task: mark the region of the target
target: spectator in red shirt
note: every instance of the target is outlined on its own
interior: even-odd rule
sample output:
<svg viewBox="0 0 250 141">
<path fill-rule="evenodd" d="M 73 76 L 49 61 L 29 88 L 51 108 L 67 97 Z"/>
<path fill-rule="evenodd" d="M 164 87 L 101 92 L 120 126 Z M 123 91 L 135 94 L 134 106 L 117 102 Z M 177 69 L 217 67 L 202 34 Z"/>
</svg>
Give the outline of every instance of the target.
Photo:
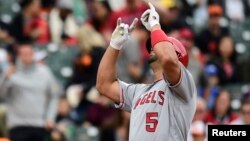
<svg viewBox="0 0 250 141">
<path fill-rule="evenodd" d="M 100 32 L 101 33 L 105 31 L 107 27 L 107 23 L 110 22 L 106 19 L 110 19 L 109 18 L 112 13 L 112 10 L 108 2 L 109 1 L 103 0 L 104 1 L 95 0 L 94 1 L 91 6 L 92 8 L 90 9 L 92 14 L 90 20 L 89 19 L 88 24 L 92 25 L 96 31 Z"/>
<path fill-rule="evenodd" d="M 21 7 L 22 11 L 15 16 L 13 20 L 9 26 L 8 32 L 11 37 L 17 42 L 28 41 L 36 39 L 41 33 L 41 32 L 37 27 L 35 22 L 38 17 L 40 11 L 41 5 L 41 1 L 39 0 L 21 0 L 19 3 Z"/>
<path fill-rule="evenodd" d="M 89 13 L 90 18 L 83 27 L 92 28 L 101 34 L 105 40 L 105 41 L 109 41 L 111 33 L 110 33 L 109 29 L 109 25 L 108 25 L 110 21 L 108 20 L 112 14 L 112 10 L 107 0 L 100 1 L 98 0 L 94 0 L 94 1 L 89 3 L 89 7 L 90 15 Z"/>
<path fill-rule="evenodd" d="M 238 116 L 232 112 L 232 110 L 230 106 L 230 94 L 229 92 L 225 90 L 221 90 L 217 96 L 215 100 L 215 104 L 211 111 L 209 112 L 208 113 L 205 120 L 208 124 L 230 124 L 230 123 L 238 118 Z"/>
<path fill-rule="evenodd" d="M 110 24 L 109 25 L 110 30 L 114 30 L 116 26 L 117 22 L 117 18 L 121 17 L 124 23 L 131 23 L 136 16 L 139 20 L 142 14 L 147 8 L 148 7 L 139 0 L 126 0 L 126 6 L 120 10 L 115 12 L 111 15 L 111 17 L 109 21 Z"/>
<path fill-rule="evenodd" d="M 40 33 L 38 37 L 37 35 L 36 42 L 39 44 L 46 44 L 50 42 L 50 33 L 48 19 L 49 21 L 49 14 L 51 10 L 55 7 L 56 1 L 57 0 L 42 0 L 41 3 L 41 10 L 40 10 L 38 18 L 37 17 L 35 21 L 34 19 L 34 25 L 38 30 L 39 28 Z"/>
</svg>

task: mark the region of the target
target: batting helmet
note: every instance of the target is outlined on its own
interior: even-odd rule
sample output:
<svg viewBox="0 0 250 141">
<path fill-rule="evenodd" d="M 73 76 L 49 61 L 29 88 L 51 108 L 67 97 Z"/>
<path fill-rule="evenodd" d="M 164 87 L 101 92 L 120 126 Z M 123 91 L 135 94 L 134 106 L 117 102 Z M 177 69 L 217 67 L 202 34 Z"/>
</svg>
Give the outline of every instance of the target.
<svg viewBox="0 0 250 141">
<path fill-rule="evenodd" d="M 179 60 L 186 68 L 188 65 L 189 59 L 188 54 L 185 48 L 180 41 L 175 38 L 171 37 L 168 37 L 168 40 L 172 43 L 175 50 L 177 54 Z M 151 38 L 149 38 L 146 43 L 146 48 L 148 53 L 152 52 L 151 51 Z"/>
</svg>

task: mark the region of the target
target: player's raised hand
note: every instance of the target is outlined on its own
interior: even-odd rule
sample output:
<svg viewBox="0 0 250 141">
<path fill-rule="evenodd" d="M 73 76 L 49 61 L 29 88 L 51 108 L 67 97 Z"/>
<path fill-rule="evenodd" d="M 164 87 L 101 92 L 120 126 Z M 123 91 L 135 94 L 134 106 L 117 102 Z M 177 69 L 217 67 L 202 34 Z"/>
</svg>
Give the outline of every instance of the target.
<svg viewBox="0 0 250 141">
<path fill-rule="evenodd" d="M 138 22 L 138 19 L 136 17 L 131 24 L 129 28 L 129 34 L 134 30 Z"/>
<path fill-rule="evenodd" d="M 118 50 L 120 50 L 123 46 L 123 45 L 128 39 L 132 31 L 135 27 L 138 21 L 138 20 L 136 17 L 130 26 L 128 24 L 122 23 L 122 22 L 121 18 L 118 18 L 117 23 L 117 25 L 113 33 L 112 34 L 110 44 L 110 46 Z"/>
<path fill-rule="evenodd" d="M 148 4 L 150 8 L 150 9 L 147 10 L 142 14 L 141 19 L 142 24 L 144 25 L 147 30 L 151 31 L 153 26 L 157 25 L 161 25 L 159 23 L 159 15 L 156 11 L 154 6 L 149 2 Z"/>
</svg>

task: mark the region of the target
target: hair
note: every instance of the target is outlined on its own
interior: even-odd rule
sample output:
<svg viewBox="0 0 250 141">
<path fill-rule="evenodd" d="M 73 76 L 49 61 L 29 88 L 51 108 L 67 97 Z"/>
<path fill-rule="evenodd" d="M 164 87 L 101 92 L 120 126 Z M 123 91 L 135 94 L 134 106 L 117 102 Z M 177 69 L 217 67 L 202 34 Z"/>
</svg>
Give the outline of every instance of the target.
<svg viewBox="0 0 250 141">
<path fill-rule="evenodd" d="M 230 102 L 231 100 L 230 92 L 228 90 L 222 89 L 218 92 L 218 94 L 215 99 L 215 103 L 212 109 L 212 114 L 215 115 L 215 113 L 216 103 L 220 95 L 224 92 L 230 93 L 229 94 L 229 98 Z M 229 107 L 226 112 L 226 115 L 230 115 L 232 112 L 232 108 L 230 104 Z"/>
<path fill-rule="evenodd" d="M 56 6 L 56 0 L 42 0 L 41 3 L 42 7 L 45 8 L 51 8 L 55 6 Z"/>
<path fill-rule="evenodd" d="M 30 5 L 34 0 L 20 0 L 19 3 L 22 9 L 24 9 Z"/>
<path fill-rule="evenodd" d="M 30 40 L 22 40 L 24 41 L 20 41 L 16 43 L 16 46 L 19 48 L 25 46 L 29 46 L 33 48 L 33 46 L 34 42 Z"/>
<path fill-rule="evenodd" d="M 231 39 L 233 44 L 233 51 L 231 57 L 229 58 L 231 62 L 235 63 L 236 59 L 236 54 L 237 56 L 235 48 L 235 43 L 233 39 L 230 35 L 225 35 L 227 36 L 223 36 L 220 40 L 218 45 L 219 45 L 217 49 L 218 56 L 222 57 L 221 56 L 220 52 L 219 49 L 220 51 L 220 46 L 224 39 L 227 38 Z"/>
<path fill-rule="evenodd" d="M 20 42 L 16 44 L 17 54 L 18 56 L 20 49 L 28 47 L 29 48 L 33 50 L 33 43 L 28 41 L 22 41 L 24 42 Z"/>
<path fill-rule="evenodd" d="M 112 11 L 112 9 L 108 1 L 106 0 L 102 0 L 104 1 L 99 1 L 108 11 L 110 14 Z"/>
<path fill-rule="evenodd" d="M 112 9 L 108 2 L 108 1 L 105 0 L 101 1 L 95 0 L 95 2 L 98 2 L 102 4 L 108 12 L 108 13 L 112 13 Z M 98 30 L 99 30 L 99 28 L 102 23 L 100 23 L 100 21 L 94 17 L 92 19 L 92 23 L 95 29 Z"/>
<path fill-rule="evenodd" d="M 242 107 L 246 105 L 250 105 L 250 98 L 247 98 L 242 100 L 240 109 L 242 110 Z"/>
</svg>

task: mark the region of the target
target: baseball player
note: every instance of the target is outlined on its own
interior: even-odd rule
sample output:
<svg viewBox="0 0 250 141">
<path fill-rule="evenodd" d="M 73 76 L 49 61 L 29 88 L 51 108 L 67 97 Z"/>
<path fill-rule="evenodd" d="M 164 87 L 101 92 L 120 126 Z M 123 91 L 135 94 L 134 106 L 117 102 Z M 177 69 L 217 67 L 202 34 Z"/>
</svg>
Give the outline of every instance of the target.
<svg viewBox="0 0 250 141">
<path fill-rule="evenodd" d="M 187 53 L 181 43 L 177 40 L 166 35 L 161 29 L 159 22 L 159 16 L 152 4 L 150 2 L 149 5 L 150 9 L 146 10 L 141 17 L 142 24 L 151 32 L 151 45 L 147 46 L 150 53 L 149 63 L 154 73 L 154 82 L 151 84 L 128 84 L 122 81 L 116 79 L 116 75 L 115 66 L 118 55 L 124 43 L 129 37 L 138 20 L 136 18 L 130 26 L 121 22 L 120 17 L 117 22 L 117 26 L 112 35 L 110 45 L 107 49 L 101 61 L 98 72 L 97 81 L 97 88 L 100 93 L 111 99 L 116 103 L 116 107 L 127 111 L 131 113 L 129 136 L 129 141 L 186 141 L 191 122 L 195 111 L 196 89 L 193 78 L 190 73 L 186 68 L 188 61 Z"/>
</svg>

